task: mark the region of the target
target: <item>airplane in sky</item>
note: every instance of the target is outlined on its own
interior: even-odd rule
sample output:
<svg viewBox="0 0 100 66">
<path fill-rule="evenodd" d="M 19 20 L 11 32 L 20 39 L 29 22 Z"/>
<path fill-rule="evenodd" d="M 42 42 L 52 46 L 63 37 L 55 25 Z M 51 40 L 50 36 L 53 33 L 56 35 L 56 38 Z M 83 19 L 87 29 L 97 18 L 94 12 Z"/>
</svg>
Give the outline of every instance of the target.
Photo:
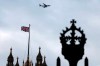
<svg viewBox="0 0 100 66">
<path fill-rule="evenodd" d="M 48 5 L 44 3 L 42 4 L 43 5 L 39 4 L 40 7 L 46 8 L 52 5 Z"/>
</svg>

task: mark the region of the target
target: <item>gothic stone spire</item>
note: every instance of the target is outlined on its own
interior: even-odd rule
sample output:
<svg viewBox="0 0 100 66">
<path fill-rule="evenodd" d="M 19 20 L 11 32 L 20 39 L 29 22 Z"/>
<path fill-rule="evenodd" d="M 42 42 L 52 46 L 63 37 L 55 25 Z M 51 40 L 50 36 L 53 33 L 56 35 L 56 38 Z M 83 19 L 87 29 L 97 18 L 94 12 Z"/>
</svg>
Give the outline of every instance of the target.
<svg viewBox="0 0 100 66">
<path fill-rule="evenodd" d="M 46 58 L 44 55 L 44 61 L 42 65 L 45 66 L 47 66 L 45 58 Z"/>
<path fill-rule="evenodd" d="M 8 61 L 7 66 L 14 66 L 13 61 L 14 63 L 14 59 L 12 53 L 12 48 L 10 48 L 10 53 L 7 60 Z"/>
<path fill-rule="evenodd" d="M 15 65 L 15 66 L 19 66 L 18 58 L 19 59 L 17 56 L 17 61 Z"/>
</svg>

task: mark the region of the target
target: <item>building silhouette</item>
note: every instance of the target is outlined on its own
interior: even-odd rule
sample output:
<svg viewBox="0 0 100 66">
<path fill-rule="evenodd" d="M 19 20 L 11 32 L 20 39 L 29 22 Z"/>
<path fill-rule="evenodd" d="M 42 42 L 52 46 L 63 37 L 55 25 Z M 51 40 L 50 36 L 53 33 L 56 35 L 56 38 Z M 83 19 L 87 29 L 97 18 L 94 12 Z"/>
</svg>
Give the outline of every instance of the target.
<svg viewBox="0 0 100 66">
<path fill-rule="evenodd" d="M 86 37 L 84 31 L 80 28 L 82 27 L 77 28 L 76 24 L 75 26 L 76 21 L 73 19 L 72 19 L 70 28 L 66 27 L 66 29 L 61 31 L 63 32 L 61 33 L 60 34 L 60 42 L 62 46 L 61 50 L 62 48 L 62 54 L 67 61 L 69 61 L 69 66 L 77 66 L 77 64 L 79 61 L 80 60 L 83 58 L 84 52 L 84 46 L 86 43 L 87 38 Z M 39 46 L 39 52 L 36 58 L 36 62 L 35 65 L 33 65 L 33 63 L 34 62 L 30 61 L 29 54 L 29 42 L 28 45 L 28 49 L 27 60 L 24 62 L 23 60 L 23 65 L 22 66 L 47 66 L 45 58 L 46 58 L 44 55 L 44 59 L 41 53 L 41 49 Z M 19 62 L 18 61 L 18 56 L 17 59 L 16 64 L 14 64 L 14 58 L 12 54 L 12 47 L 10 50 L 10 53 L 7 59 L 7 65 L 5 66 L 20 66 Z M 56 66 L 61 66 L 61 61 L 59 56 L 56 61 Z M 89 66 L 88 62 L 88 58 L 86 57 L 84 61 L 84 66 Z M 76 31 L 77 33 L 78 31 L 81 35 L 82 36 L 77 35 Z M 70 35 L 65 35 L 68 34 L 69 30 L 70 32 L 71 30 Z M 75 42 L 77 41 L 80 43 Z"/>
<path fill-rule="evenodd" d="M 46 57 L 44 55 L 44 59 L 41 53 L 41 48 L 39 46 L 39 52 L 36 58 L 36 64 L 34 65 L 33 64 L 32 60 L 31 62 L 30 60 L 27 56 L 27 60 L 24 62 L 23 60 L 23 65 L 20 65 L 18 60 L 19 58 L 17 56 L 17 60 L 15 64 L 14 63 L 14 58 L 12 52 L 12 48 L 10 49 L 10 53 L 7 59 L 7 63 L 6 66 L 43 66 L 47 66 L 46 59 L 45 60 Z"/>
</svg>

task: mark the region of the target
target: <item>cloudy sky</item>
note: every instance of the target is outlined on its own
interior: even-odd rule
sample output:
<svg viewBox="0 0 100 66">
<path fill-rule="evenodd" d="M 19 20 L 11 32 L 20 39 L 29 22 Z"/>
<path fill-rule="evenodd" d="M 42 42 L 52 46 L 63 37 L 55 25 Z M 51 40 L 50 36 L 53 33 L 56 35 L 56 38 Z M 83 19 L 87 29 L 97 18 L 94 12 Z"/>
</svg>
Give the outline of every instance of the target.
<svg viewBox="0 0 100 66">
<path fill-rule="evenodd" d="M 83 57 L 83 59 L 78 62 L 78 66 L 84 66 L 84 58 L 87 57 L 89 58 L 89 66 L 100 66 L 100 43 L 99 45 L 100 41 L 99 39 L 100 33 L 100 0 L 0 0 L 0 65 L 2 66 L 6 66 L 7 60 L 8 54 L 9 56 L 10 49 L 12 46 L 14 59 L 14 65 L 16 62 L 17 55 L 19 58 L 19 62 L 20 66 L 22 66 L 22 63 L 24 59 L 26 62 L 27 52 L 28 34 L 29 33 L 23 32 L 20 30 L 21 26 L 29 26 L 27 25 L 31 24 L 31 33 L 30 57 L 33 62 L 34 66 L 35 66 L 36 61 L 36 57 L 38 53 L 38 49 L 40 45 L 41 49 L 41 52 L 43 56 L 46 56 L 46 59 L 48 66 L 56 66 L 56 59 L 59 55 L 61 59 L 61 65 L 64 66 L 68 66 L 68 61 L 64 59 L 64 58 L 61 54 L 61 46 L 59 38 L 60 36 L 60 32 L 62 32 L 62 29 L 65 29 L 65 27 L 70 27 L 70 21 L 74 18 L 77 22 L 76 26 L 81 27 L 86 35 L 87 41 L 85 47 L 85 54 Z M 39 7 L 39 3 L 40 4 L 43 3 L 50 4 L 51 6 L 45 9 L 41 7 Z"/>
</svg>

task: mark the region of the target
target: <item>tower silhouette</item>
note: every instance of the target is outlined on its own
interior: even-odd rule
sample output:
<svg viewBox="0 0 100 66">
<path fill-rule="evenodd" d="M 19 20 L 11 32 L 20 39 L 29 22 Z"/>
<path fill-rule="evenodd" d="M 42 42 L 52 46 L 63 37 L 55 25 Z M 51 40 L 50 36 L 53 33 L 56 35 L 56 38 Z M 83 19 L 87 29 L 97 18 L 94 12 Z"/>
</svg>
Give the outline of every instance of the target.
<svg viewBox="0 0 100 66">
<path fill-rule="evenodd" d="M 10 53 L 7 60 L 8 61 L 6 66 L 14 66 L 14 63 L 13 65 L 14 59 L 12 53 L 12 47 L 10 50 Z"/>
<path fill-rule="evenodd" d="M 36 59 L 37 61 L 36 65 L 34 66 L 41 66 L 42 64 L 42 57 L 40 49 L 41 50 L 40 46 L 39 48 L 39 52 Z"/>
<path fill-rule="evenodd" d="M 17 61 L 15 65 L 15 66 L 19 66 L 18 58 L 17 56 Z"/>
<path fill-rule="evenodd" d="M 36 66 L 47 66 L 46 61 L 45 57 L 46 58 L 44 55 L 44 60 L 43 62 L 43 57 L 41 53 L 41 47 L 39 47 L 39 52 L 36 58 L 36 62 L 37 61 L 35 65 Z"/>
<path fill-rule="evenodd" d="M 43 66 L 47 66 L 46 59 L 45 55 L 43 60 L 43 58 L 41 52 L 41 47 L 39 47 L 39 52 L 36 58 L 36 64 L 34 66 Z M 21 66 L 19 63 L 18 59 L 19 59 L 17 56 L 17 60 L 15 65 L 14 64 L 14 58 L 12 54 L 12 47 L 10 50 L 10 53 L 7 59 L 7 63 L 6 66 L 17 66 Z M 25 63 L 23 59 L 23 63 L 22 66 L 29 66 L 33 66 L 33 64 L 33 62 L 28 59 L 28 55 L 27 58 L 26 62 Z"/>
<path fill-rule="evenodd" d="M 46 61 L 45 57 L 46 58 L 44 55 L 44 61 L 42 65 L 43 66 L 47 66 Z"/>
<path fill-rule="evenodd" d="M 29 27 L 23 26 L 22 25 L 21 30 L 25 32 L 29 32 L 28 45 L 28 46 L 27 50 L 28 48 L 27 53 L 27 58 L 25 62 L 24 61 L 23 59 L 23 65 L 21 66 L 33 66 L 32 58 L 30 61 L 30 25 L 29 23 Z M 46 61 L 45 57 L 46 58 L 44 55 L 44 61 L 43 61 L 40 49 L 41 49 L 39 46 L 39 52 L 36 58 L 36 62 L 35 66 L 47 66 Z M 14 58 L 12 54 L 12 47 L 10 50 L 10 55 L 8 57 L 6 66 L 20 66 L 18 61 L 18 57 L 17 56 L 17 61 L 15 65 L 13 64 L 14 60 Z"/>
</svg>

